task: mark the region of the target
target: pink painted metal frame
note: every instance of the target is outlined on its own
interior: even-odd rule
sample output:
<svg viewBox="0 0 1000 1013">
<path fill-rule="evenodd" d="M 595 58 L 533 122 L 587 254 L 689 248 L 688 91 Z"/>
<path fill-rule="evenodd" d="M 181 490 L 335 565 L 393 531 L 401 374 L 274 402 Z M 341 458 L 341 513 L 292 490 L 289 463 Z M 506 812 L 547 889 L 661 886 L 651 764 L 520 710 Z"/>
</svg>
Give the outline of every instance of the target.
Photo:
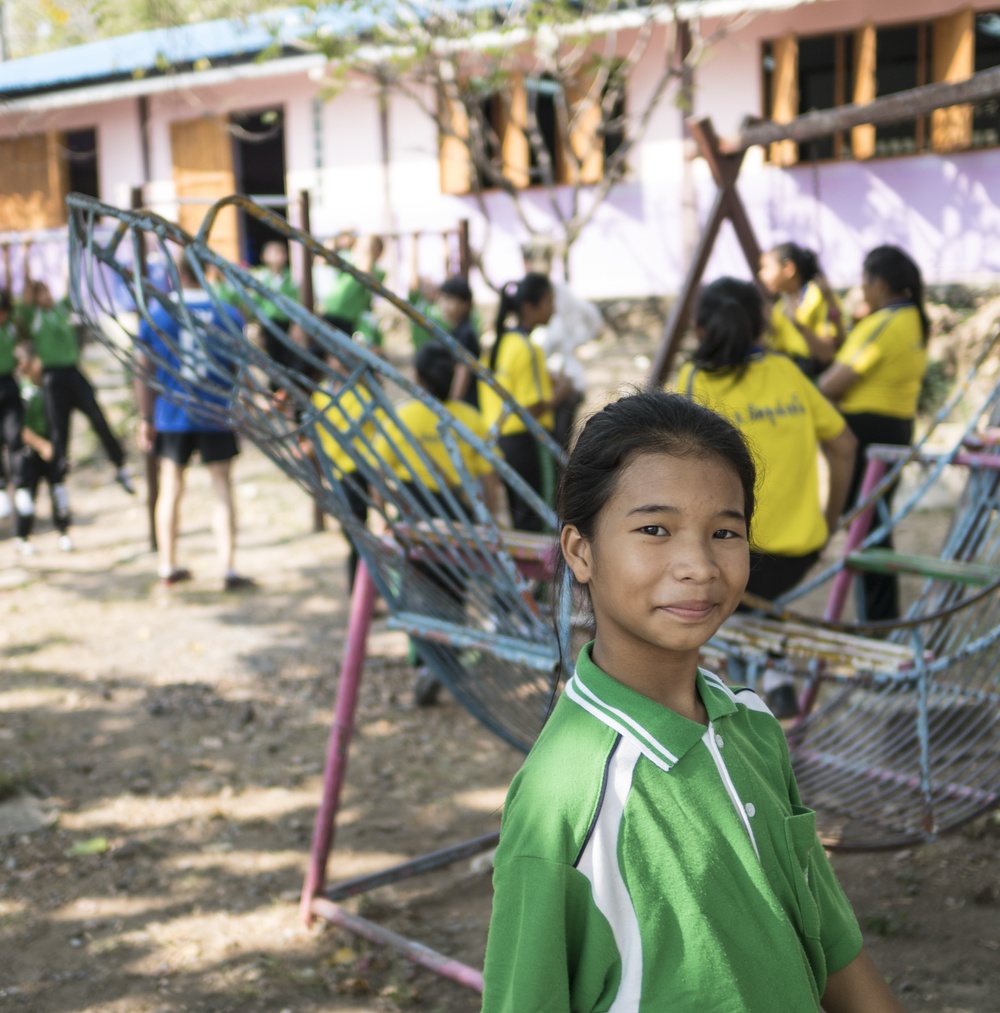
<svg viewBox="0 0 1000 1013">
<path fill-rule="evenodd" d="M 479 993 L 483 988 L 481 971 L 455 960 L 348 911 L 334 899 L 353 895 L 430 870 L 495 846 L 498 835 L 493 834 L 427 855 L 376 874 L 351 881 L 326 891 L 327 864 L 335 837 L 336 821 L 348 760 L 376 595 L 375 585 L 363 560 L 358 566 L 351 602 L 346 650 L 342 663 L 324 770 L 322 796 L 315 823 L 309 863 L 300 901 L 300 915 L 307 926 L 320 917 L 370 941 L 396 950 L 412 961 Z"/>
</svg>

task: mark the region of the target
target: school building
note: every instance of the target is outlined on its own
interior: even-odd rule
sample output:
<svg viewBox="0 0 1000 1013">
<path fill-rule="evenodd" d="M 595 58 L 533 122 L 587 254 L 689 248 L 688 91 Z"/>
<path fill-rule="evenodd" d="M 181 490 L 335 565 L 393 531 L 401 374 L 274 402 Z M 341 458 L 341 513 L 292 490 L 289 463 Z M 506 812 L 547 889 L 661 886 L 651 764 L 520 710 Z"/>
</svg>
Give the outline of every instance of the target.
<svg viewBox="0 0 1000 1013">
<path fill-rule="evenodd" d="M 414 102 L 351 76 L 333 97 L 325 97 L 324 57 L 295 48 L 294 41 L 304 30 L 301 12 L 291 9 L 268 26 L 255 22 L 215 22 L 133 35 L 0 64 L 0 238 L 26 232 L 57 236 L 65 222 L 64 195 L 74 189 L 126 207 L 133 189 L 141 186 L 148 207 L 194 231 L 209 200 L 231 192 L 281 196 L 309 192 L 313 233 L 446 230 L 465 218 L 493 279 L 517 276 L 525 231 L 509 196 L 496 190 L 484 193 L 485 212 L 470 191 L 470 166 Z M 816 249 L 835 285 L 855 282 L 865 249 L 887 241 L 911 251 L 930 282 L 988 282 L 1000 271 L 1000 107 L 993 101 L 880 127 L 862 126 L 799 147 L 788 142 L 748 152 L 738 186 L 762 247 L 790 238 Z M 866 101 L 927 83 L 958 81 L 1000 63 L 1000 13 L 987 1 L 959 6 L 942 0 L 887 0 L 879 6 L 857 0 L 814 0 L 810 2 L 702 0 L 659 12 L 656 36 L 628 79 L 623 104 L 632 118 L 647 105 L 665 60 L 673 58 L 678 18 L 706 45 L 690 79 L 692 115 L 711 117 L 719 136 L 735 135 L 746 116 L 787 120 L 801 112 Z M 594 299 L 675 294 L 715 190 L 705 164 L 693 156 L 675 83 L 661 101 L 629 159 L 626 179 L 610 191 L 572 251 L 573 286 Z M 510 178 L 516 179 L 525 212 L 542 232 L 554 220 L 549 196 L 511 144 Z M 230 257 L 254 261 L 261 237 L 233 217 L 216 242 Z M 735 240 L 724 231 L 706 275 L 748 272 Z M 59 285 L 61 244 L 45 246 L 45 268 Z M 587 170 L 599 182 L 600 159 Z"/>
</svg>

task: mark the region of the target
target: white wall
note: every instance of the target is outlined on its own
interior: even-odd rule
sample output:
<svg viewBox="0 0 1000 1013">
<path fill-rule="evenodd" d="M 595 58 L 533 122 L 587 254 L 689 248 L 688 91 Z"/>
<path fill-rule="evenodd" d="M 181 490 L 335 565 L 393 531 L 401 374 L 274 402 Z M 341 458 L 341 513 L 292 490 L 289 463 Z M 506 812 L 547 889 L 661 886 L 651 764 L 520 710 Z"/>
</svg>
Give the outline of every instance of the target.
<svg viewBox="0 0 1000 1013">
<path fill-rule="evenodd" d="M 469 218 L 474 248 L 482 249 L 488 278 L 497 284 L 521 274 L 520 244 L 529 235 L 509 197 L 496 191 L 485 195 L 486 216 L 474 198 L 441 195 L 437 135 L 433 122 L 416 102 L 394 95 L 388 107 L 390 170 L 386 180 L 377 95 L 371 82 L 353 79 L 317 109 L 314 104 L 322 84 L 315 72 L 286 73 L 272 65 L 229 83 L 178 87 L 149 96 L 150 193 L 154 208 L 170 218 L 176 215 L 169 136 L 171 121 L 281 105 L 284 109 L 288 192 L 311 191 L 313 232 L 324 237 L 344 228 L 436 232 Z M 1000 268 L 1000 150 L 987 150 L 942 157 L 927 155 L 779 169 L 766 165 L 758 148 L 748 153 L 738 185 L 763 248 L 790 237 L 818 250 L 835 284 L 853 283 L 865 250 L 881 242 L 896 242 L 912 251 L 930 281 L 990 279 Z M 684 139 L 673 89 L 654 113 L 646 136 L 629 157 L 629 177 L 606 197 L 573 250 L 571 269 L 572 284 L 592 299 L 677 292 L 684 276 L 691 248 L 716 191 L 702 160 L 689 160 L 690 142 Z M 761 114 L 760 42 L 791 30 L 804 34 L 856 27 L 874 12 L 865 0 L 830 0 L 732 22 L 701 25 L 705 37 L 718 36 L 696 69 L 695 113 L 710 116 L 719 134 L 733 134 L 745 116 Z M 0 124 L 0 135 L 95 126 L 99 138 L 101 197 L 111 203 L 127 203 L 129 188 L 142 181 L 142 164 L 137 99 L 131 98 L 84 104 L 85 91 L 66 95 L 66 107 L 7 113 Z M 661 28 L 633 75 L 627 97 L 630 116 L 644 109 L 671 47 L 672 31 Z M 522 193 L 521 208 L 536 228 L 558 234 L 559 226 L 547 192 L 539 188 Z M 727 226 L 709 266 L 708 276 L 750 272 Z M 943 9 L 935 0 L 914 0 L 906 5 L 893 2 L 876 11 L 878 22 L 932 17 Z M 421 245 L 421 270 L 439 274 L 442 258 L 438 242 L 427 237 Z M 408 282 L 407 258 L 389 255 L 390 280 L 400 289 Z M 566 212 L 572 192 L 563 188 L 556 198 Z"/>
</svg>

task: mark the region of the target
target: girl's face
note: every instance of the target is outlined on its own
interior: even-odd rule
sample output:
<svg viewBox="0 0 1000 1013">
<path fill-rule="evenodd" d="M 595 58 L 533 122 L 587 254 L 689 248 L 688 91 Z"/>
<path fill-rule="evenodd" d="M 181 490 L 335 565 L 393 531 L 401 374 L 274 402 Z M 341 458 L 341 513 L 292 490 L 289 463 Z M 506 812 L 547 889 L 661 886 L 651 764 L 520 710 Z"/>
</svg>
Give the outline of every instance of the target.
<svg viewBox="0 0 1000 1013">
<path fill-rule="evenodd" d="M 639 454 L 621 473 L 616 491 L 598 517 L 593 539 L 588 542 L 571 526 L 563 530 L 562 545 L 567 562 L 578 581 L 588 587 L 596 619 L 595 658 L 614 677 L 651 663 L 689 657 L 696 663 L 697 653 L 738 606 L 749 575 L 749 551 L 742 485 L 733 467 L 715 457 L 676 457 L 658 452 Z"/>
<path fill-rule="evenodd" d="M 781 261 L 771 250 L 761 255 L 758 273 L 758 277 L 766 289 L 773 294 L 781 294 L 793 291 L 798 287 L 794 264 L 790 261 Z"/>
<path fill-rule="evenodd" d="M 882 308 L 888 303 L 893 295 L 883 279 L 863 271 L 861 286 L 864 301 L 872 312 Z"/>
<path fill-rule="evenodd" d="M 554 289 L 550 287 L 537 303 L 524 302 L 520 315 L 520 325 L 526 330 L 530 331 L 536 327 L 548 324 L 554 312 Z"/>
<path fill-rule="evenodd" d="M 440 293 L 437 298 L 437 305 L 443 319 L 449 327 L 455 327 L 462 322 L 469 316 L 471 309 L 470 303 L 455 296 L 447 293 Z"/>
</svg>

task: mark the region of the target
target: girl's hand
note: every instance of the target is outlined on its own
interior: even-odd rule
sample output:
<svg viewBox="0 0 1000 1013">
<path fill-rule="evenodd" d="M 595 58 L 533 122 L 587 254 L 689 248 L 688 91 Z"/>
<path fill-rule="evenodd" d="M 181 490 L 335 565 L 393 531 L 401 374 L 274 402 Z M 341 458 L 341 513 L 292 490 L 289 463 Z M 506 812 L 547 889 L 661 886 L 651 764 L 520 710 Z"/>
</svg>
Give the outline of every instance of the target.
<svg viewBox="0 0 1000 1013">
<path fill-rule="evenodd" d="M 557 405 L 572 395 L 574 389 L 572 381 L 562 372 L 553 379 L 551 401 L 552 405 Z"/>
<path fill-rule="evenodd" d="M 140 419 L 137 434 L 137 443 L 140 451 L 147 454 L 152 452 L 155 442 L 155 429 L 152 420 L 144 419 Z"/>
</svg>

